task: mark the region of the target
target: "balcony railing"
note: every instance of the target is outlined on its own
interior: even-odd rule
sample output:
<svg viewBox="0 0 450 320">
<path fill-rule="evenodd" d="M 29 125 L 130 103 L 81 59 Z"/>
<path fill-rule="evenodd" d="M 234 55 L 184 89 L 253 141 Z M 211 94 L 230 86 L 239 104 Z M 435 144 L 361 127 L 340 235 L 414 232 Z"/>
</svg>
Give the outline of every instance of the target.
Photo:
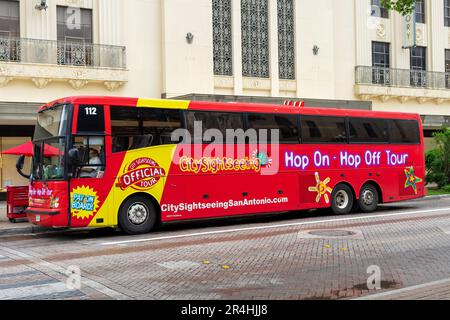
<svg viewBox="0 0 450 320">
<path fill-rule="evenodd" d="M 440 72 L 432 72 L 419 70 L 397 69 L 376 67 L 364 66 L 356 66 L 356 84 L 370 84 L 382 86 L 419 88 L 436 89 L 450 89 L 450 73 Z"/>
<path fill-rule="evenodd" d="M 46 64 L 60 65 L 83 66 L 98 68 L 111 68 L 126 69 L 126 48 L 121 46 L 115 46 L 87 43 L 44 40 L 21 38 L 4 38 L 0 37 L 0 61 Z"/>
</svg>

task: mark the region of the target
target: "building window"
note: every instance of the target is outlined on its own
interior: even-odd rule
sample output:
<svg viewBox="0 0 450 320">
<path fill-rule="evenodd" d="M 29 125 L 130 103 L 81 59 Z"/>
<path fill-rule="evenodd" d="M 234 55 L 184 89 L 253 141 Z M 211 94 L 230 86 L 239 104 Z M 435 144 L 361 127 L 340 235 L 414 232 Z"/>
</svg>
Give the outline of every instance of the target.
<svg viewBox="0 0 450 320">
<path fill-rule="evenodd" d="M 0 3 L 0 61 L 20 61 L 20 18 L 19 1 L 9 1 L 1 0 Z"/>
<path fill-rule="evenodd" d="M 373 69 L 372 76 L 372 83 L 377 84 L 390 85 L 390 44 L 381 42 L 372 42 L 372 65 Z"/>
<path fill-rule="evenodd" d="M 232 33 L 231 0 L 213 0 L 212 6 L 213 10 L 213 39 L 214 61 L 214 75 L 225 75 L 230 76 L 233 74 L 232 55 Z"/>
<path fill-rule="evenodd" d="M 57 6 L 57 38 L 59 42 L 58 45 L 58 64 L 69 65 L 93 65 L 93 45 L 92 10 L 90 9 L 75 8 L 62 6 Z"/>
<path fill-rule="evenodd" d="M 417 46 L 412 48 L 410 52 L 410 67 L 411 71 L 410 82 L 411 86 L 418 87 L 425 87 L 427 84 L 426 61 L 426 47 L 421 47 Z"/>
<path fill-rule="evenodd" d="M 293 0 L 278 0 L 278 39 L 279 61 L 279 79 L 295 79 L 295 38 L 294 15 L 294 5 Z"/>
<path fill-rule="evenodd" d="M 252 77 L 269 78 L 269 36 L 268 13 L 268 0 L 241 0 L 241 16 L 242 38 L 242 72 L 243 76 Z"/>
<path fill-rule="evenodd" d="M 446 84 L 446 88 L 450 88 L 450 54 L 450 50 L 448 49 L 446 49 L 445 52 L 445 74 Z"/>
<path fill-rule="evenodd" d="M 424 0 L 417 0 L 415 3 L 415 8 L 416 22 L 419 23 L 425 23 L 425 4 Z"/>
<path fill-rule="evenodd" d="M 371 0 L 371 16 L 374 17 L 386 18 L 387 20 L 389 17 L 389 12 L 382 6 L 381 1 L 382 0 Z"/>
<path fill-rule="evenodd" d="M 450 0 L 444 0 L 444 23 L 446 27 L 450 27 Z"/>
</svg>

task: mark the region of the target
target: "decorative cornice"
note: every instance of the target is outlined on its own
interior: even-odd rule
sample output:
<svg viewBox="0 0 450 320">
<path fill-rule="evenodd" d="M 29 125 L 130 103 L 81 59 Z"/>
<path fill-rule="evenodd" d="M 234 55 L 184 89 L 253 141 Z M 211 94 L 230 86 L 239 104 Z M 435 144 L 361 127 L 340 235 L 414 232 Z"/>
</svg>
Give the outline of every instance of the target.
<svg viewBox="0 0 450 320">
<path fill-rule="evenodd" d="M 104 84 L 109 91 L 114 91 L 128 82 L 128 70 L 124 69 L 99 68 L 80 66 L 68 66 L 43 64 L 15 63 L 10 62 L 6 63 L 0 62 L 0 87 L 7 86 L 12 79 L 31 80 L 37 88 L 45 88 L 50 82 L 65 82 L 69 84 L 78 91 L 89 83 L 97 83 Z"/>
<path fill-rule="evenodd" d="M 76 90 L 79 90 L 86 86 L 88 83 L 88 81 L 86 80 L 76 79 L 72 79 L 68 81 L 71 86 Z"/>
<path fill-rule="evenodd" d="M 401 103 L 405 103 L 413 99 L 415 99 L 418 103 L 423 104 L 432 101 L 437 104 L 442 104 L 450 101 L 450 90 L 445 89 L 439 90 L 435 89 L 419 88 L 393 87 L 389 87 L 376 85 L 358 84 L 354 88 L 355 95 L 357 95 L 362 100 L 373 100 L 378 99 L 383 102 L 387 102 L 391 99 L 398 99 Z"/>
<path fill-rule="evenodd" d="M 13 78 L 12 77 L 4 76 L 0 76 L 0 88 L 4 87 L 9 84 L 9 82 L 13 80 Z"/>
<path fill-rule="evenodd" d="M 110 91 L 114 91 L 118 89 L 120 87 L 125 84 L 125 82 L 115 81 L 105 81 L 104 84 L 106 88 Z"/>
<path fill-rule="evenodd" d="M 37 88 L 42 89 L 46 87 L 52 80 L 53 79 L 43 78 L 31 78 L 32 82 L 34 83 Z"/>
<path fill-rule="evenodd" d="M 409 102 L 407 101 L 411 100 L 411 97 L 405 96 L 401 96 L 397 98 L 399 99 L 399 101 L 403 104 Z"/>
</svg>

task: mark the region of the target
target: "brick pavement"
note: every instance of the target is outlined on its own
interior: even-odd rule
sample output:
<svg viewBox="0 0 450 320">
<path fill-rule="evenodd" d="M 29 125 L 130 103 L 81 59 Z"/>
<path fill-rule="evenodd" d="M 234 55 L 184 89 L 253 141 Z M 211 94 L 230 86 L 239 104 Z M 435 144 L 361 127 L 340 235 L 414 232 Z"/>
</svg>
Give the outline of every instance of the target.
<svg viewBox="0 0 450 320">
<path fill-rule="evenodd" d="M 235 299 L 244 300 L 267 299 L 349 299 L 377 293 L 367 289 L 367 268 L 372 265 L 378 265 L 382 272 L 382 292 L 403 288 L 450 277 L 450 235 L 444 231 L 450 224 L 450 199 L 388 206 L 371 218 L 366 215 L 335 217 L 328 212 L 295 213 L 253 221 L 204 223 L 197 225 L 170 226 L 152 234 L 140 236 L 119 236 L 114 231 L 74 232 L 64 234 L 4 237 L 0 249 L 0 273 L 7 269 L 9 273 L 32 269 L 42 273 L 46 269 L 39 263 L 46 262 L 56 267 L 51 277 L 63 283 L 64 275 L 57 270 L 78 265 L 86 282 L 78 294 L 70 299 L 99 297 L 108 298 L 120 298 L 120 294 L 133 299 Z M 342 230 L 357 231 L 357 236 L 341 237 L 304 237 L 309 230 Z M 380 216 L 385 213 L 393 213 L 429 210 L 434 208 L 449 208 L 440 211 L 399 216 Z M 146 239 L 156 238 L 150 241 L 113 244 L 118 241 Z M 191 237 L 167 238 L 190 233 L 201 233 Z M 117 296 L 105 294 L 105 288 L 118 292 Z M 0 277 L 0 286 L 9 284 Z M 440 288 L 439 294 L 445 296 L 445 288 Z M 255 228 L 242 230 L 226 231 L 240 228 Z M 29 283 L 29 279 L 25 278 L 22 283 Z"/>
<path fill-rule="evenodd" d="M 448 279 L 444 279 L 423 284 L 399 289 L 381 293 L 376 294 L 372 294 L 356 299 L 359 300 L 450 300 L 450 278 L 446 278 Z"/>
</svg>

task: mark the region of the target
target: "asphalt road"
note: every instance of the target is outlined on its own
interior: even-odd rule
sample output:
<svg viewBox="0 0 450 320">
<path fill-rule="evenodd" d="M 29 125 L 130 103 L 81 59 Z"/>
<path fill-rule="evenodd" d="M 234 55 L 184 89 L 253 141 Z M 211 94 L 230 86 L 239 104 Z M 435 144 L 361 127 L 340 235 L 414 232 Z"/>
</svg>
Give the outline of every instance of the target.
<svg viewBox="0 0 450 320">
<path fill-rule="evenodd" d="M 149 235 L 127 236 L 112 230 L 69 231 L 43 234 L 31 234 L 0 237 L 0 299 L 225 299 L 242 300 L 265 299 L 345 299 L 356 298 L 450 278 L 450 198 L 434 199 L 387 205 L 383 205 L 377 213 L 335 216 L 328 210 L 285 213 L 266 216 L 167 225 Z M 378 269 L 380 277 L 370 283 L 381 286 L 380 290 L 367 288 L 367 279 Z"/>
</svg>

